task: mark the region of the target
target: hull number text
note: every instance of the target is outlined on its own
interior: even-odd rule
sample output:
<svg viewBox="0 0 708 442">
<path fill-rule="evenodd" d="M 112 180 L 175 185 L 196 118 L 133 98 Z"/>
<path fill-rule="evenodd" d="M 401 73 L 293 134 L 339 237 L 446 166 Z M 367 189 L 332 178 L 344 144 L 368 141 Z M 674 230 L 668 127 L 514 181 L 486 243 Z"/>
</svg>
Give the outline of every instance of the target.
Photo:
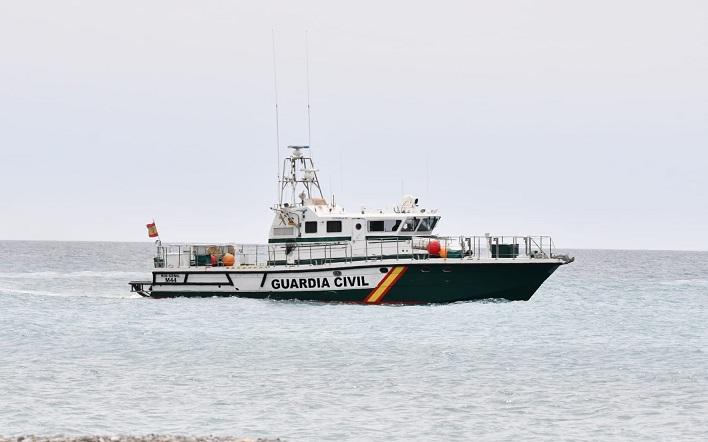
<svg viewBox="0 0 708 442">
<path fill-rule="evenodd" d="M 178 282 L 178 275 L 176 274 L 163 274 L 159 276 L 161 276 L 164 278 L 164 282 L 170 283 L 174 283 Z"/>
</svg>

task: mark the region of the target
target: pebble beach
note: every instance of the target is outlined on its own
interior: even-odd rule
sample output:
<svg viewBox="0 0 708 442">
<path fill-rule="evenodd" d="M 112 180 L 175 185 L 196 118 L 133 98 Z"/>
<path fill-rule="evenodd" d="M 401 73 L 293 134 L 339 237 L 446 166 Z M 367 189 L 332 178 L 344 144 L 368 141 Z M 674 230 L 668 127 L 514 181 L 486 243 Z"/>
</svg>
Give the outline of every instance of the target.
<svg viewBox="0 0 708 442">
<path fill-rule="evenodd" d="M 281 439 L 271 439 L 234 437 L 228 436 L 224 437 L 208 436 L 183 436 L 150 434 L 142 436 L 129 436 L 125 435 L 107 436 L 94 435 L 92 436 L 65 436 L 61 435 L 51 436 L 38 436 L 32 435 L 13 437 L 4 437 L 0 436 L 0 442 L 285 442 Z"/>
</svg>

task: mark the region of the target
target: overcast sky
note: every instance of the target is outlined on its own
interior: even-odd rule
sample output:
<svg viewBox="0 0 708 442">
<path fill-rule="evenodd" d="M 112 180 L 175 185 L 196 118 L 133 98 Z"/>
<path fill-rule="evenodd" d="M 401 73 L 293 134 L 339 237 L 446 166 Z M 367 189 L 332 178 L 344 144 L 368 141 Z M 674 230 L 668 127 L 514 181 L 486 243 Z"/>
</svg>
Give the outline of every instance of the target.
<svg viewBox="0 0 708 442">
<path fill-rule="evenodd" d="M 0 13 L 0 239 L 112 240 L 147 241 L 145 224 L 154 217 L 164 241 L 216 241 L 265 242 L 275 194 L 276 155 L 271 32 L 276 34 L 282 145 L 306 143 L 305 30 L 309 30 L 313 154 L 326 192 L 347 208 L 391 206 L 400 200 L 402 190 L 420 197 L 423 206 L 438 208 L 444 216 L 438 233 L 551 233 L 559 247 L 678 249 L 708 249 L 708 2 L 679 0 L 386 2 L 382 1 L 58 1 L 1 0 Z"/>
</svg>

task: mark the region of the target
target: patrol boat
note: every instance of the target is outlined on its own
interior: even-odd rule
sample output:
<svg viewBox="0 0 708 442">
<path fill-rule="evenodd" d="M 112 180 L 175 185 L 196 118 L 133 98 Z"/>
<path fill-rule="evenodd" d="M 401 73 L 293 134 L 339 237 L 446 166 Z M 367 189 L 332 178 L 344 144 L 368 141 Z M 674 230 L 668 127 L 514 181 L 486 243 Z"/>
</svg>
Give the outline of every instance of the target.
<svg viewBox="0 0 708 442">
<path fill-rule="evenodd" d="M 434 233 L 442 215 L 436 210 L 421 207 L 417 198 L 407 194 L 395 208 L 350 212 L 324 198 L 312 158 L 308 154 L 309 146 L 289 146 L 291 153 L 284 161 L 279 181 L 279 202 L 272 207 L 274 214 L 267 244 L 178 244 L 164 245 L 158 241 L 151 281 L 130 281 L 131 291 L 150 298 L 233 296 L 256 298 L 373 304 L 413 304 L 446 303 L 494 298 L 513 300 L 528 300 L 540 286 L 559 266 L 572 262 L 573 258 L 556 253 L 551 237 L 522 235 L 438 236 Z"/>
</svg>

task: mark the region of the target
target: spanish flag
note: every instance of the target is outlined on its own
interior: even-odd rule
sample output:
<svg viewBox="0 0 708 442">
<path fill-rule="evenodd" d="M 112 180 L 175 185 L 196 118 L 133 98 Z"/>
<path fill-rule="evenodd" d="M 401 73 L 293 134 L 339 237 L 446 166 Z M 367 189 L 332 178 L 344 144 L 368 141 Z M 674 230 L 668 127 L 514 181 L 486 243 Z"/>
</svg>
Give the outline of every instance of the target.
<svg viewBox="0 0 708 442">
<path fill-rule="evenodd" d="M 158 237 L 159 235 L 156 226 L 155 222 L 153 220 L 153 222 L 146 225 L 146 226 L 148 230 L 148 236 L 151 238 Z"/>
</svg>

